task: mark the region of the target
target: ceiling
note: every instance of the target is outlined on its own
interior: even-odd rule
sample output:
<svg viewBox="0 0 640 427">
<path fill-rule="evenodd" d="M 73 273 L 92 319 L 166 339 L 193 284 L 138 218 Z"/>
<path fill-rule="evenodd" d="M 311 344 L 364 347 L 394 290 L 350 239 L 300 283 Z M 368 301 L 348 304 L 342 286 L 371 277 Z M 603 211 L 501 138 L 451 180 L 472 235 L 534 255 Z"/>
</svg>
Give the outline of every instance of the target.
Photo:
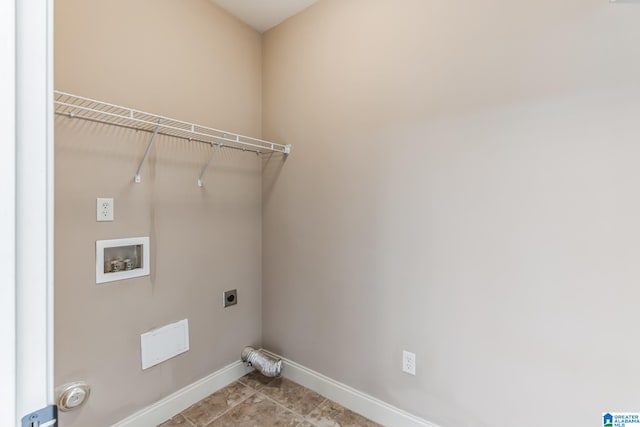
<svg viewBox="0 0 640 427">
<path fill-rule="evenodd" d="M 277 25 L 292 16 L 307 8 L 319 0 L 211 0 L 224 9 L 260 32 L 263 32 Z"/>
</svg>

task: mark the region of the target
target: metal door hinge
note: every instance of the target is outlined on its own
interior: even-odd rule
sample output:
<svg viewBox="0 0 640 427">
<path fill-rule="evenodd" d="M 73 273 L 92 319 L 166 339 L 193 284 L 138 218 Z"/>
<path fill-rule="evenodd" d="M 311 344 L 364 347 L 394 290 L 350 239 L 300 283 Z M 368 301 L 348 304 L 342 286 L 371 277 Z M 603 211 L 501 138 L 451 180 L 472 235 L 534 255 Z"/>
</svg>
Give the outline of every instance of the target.
<svg viewBox="0 0 640 427">
<path fill-rule="evenodd" d="M 47 425 L 51 427 L 58 427 L 57 418 L 57 406 L 51 405 L 34 412 L 24 416 L 22 419 L 21 427 L 36 427 L 43 426 L 48 423 L 54 420 L 53 424 Z"/>
</svg>

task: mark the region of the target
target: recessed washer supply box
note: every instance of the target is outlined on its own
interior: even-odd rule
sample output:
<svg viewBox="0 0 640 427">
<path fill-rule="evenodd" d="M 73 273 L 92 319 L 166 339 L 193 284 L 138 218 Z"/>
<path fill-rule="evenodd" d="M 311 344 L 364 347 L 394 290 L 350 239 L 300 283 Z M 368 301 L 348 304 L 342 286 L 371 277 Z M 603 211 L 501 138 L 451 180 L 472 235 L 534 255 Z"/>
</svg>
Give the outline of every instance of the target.
<svg viewBox="0 0 640 427">
<path fill-rule="evenodd" d="M 100 240 L 96 241 L 96 282 L 97 284 L 133 278 L 135 277 L 146 276 L 150 274 L 149 237 L 136 237 L 132 238 L 105 240 Z"/>
</svg>

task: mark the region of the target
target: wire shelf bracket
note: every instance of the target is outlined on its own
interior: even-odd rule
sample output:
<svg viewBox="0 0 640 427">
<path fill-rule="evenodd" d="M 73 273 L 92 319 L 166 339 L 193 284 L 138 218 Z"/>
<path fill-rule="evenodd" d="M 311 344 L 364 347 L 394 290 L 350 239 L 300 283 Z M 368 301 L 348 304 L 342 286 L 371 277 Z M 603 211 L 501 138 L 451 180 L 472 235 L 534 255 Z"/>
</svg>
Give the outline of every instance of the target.
<svg viewBox="0 0 640 427">
<path fill-rule="evenodd" d="M 223 144 L 217 144 L 214 150 L 207 163 L 204 167 L 199 177 L 198 178 L 197 183 L 198 187 L 203 187 L 204 185 L 203 178 L 215 158 L 220 150 L 222 148 Z"/>
<path fill-rule="evenodd" d="M 143 158 L 134 177 L 136 183 L 141 183 L 141 171 L 159 134 L 192 142 L 197 142 L 206 144 L 210 146 L 216 145 L 214 152 L 198 179 L 198 185 L 202 187 L 205 174 L 220 149 L 225 148 L 252 152 L 260 155 L 266 153 L 280 153 L 286 156 L 290 154 L 292 148 L 290 144 L 285 145 L 259 139 L 186 122 L 88 98 L 60 91 L 54 91 L 54 100 L 55 114 L 105 124 L 151 133 L 152 137 L 148 144 Z"/>
<path fill-rule="evenodd" d="M 141 171 L 143 166 L 149 155 L 154 143 L 162 122 L 162 119 L 159 119 L 156 127 L 148 144 L 142 160 L 138 168 L 134 178 L 135 183 L 141 183 Z"/>
</svg>

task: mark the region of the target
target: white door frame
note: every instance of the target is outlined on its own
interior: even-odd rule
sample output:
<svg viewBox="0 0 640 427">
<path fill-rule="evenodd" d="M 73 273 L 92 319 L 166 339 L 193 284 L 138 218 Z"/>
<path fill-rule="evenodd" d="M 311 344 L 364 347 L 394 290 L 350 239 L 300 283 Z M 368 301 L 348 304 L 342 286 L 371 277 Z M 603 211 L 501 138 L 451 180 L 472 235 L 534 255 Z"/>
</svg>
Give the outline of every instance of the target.
<svg viewBox="0 0 640 427">
<path fill-rule="evenodd" d="M 12 0 L 0 3 L 1 30 L 0 62 L 2 123 L 0 153 L 0 171 L 2 207 L 0 214 L 0 271 L 8 285 L 0 288 L 0 317 L 2 348 L 0 394 L 3 409 L 0 413 L 0 425 L 19 425 L 23 416 L 54 403 L 53 388 L 53 110 L 53 0 Z"/>
<path fill-rule="evenodd" d="M 16 405 L 15 382 L 10 380 L 15 377 L 15 180 L 15 110 L 15 5 L 13 1 L 0 1 L 0 93 L 4 95 L 0 96 L 0 201 L 0 261 L 0 273 L 2 277 L 0 288 L 0 350 L 0 379 L 0 401 L 4 409 L 0 412 L 0 425 L 10 426 L 16 422 L 15 409 Z"/>
</svg>

